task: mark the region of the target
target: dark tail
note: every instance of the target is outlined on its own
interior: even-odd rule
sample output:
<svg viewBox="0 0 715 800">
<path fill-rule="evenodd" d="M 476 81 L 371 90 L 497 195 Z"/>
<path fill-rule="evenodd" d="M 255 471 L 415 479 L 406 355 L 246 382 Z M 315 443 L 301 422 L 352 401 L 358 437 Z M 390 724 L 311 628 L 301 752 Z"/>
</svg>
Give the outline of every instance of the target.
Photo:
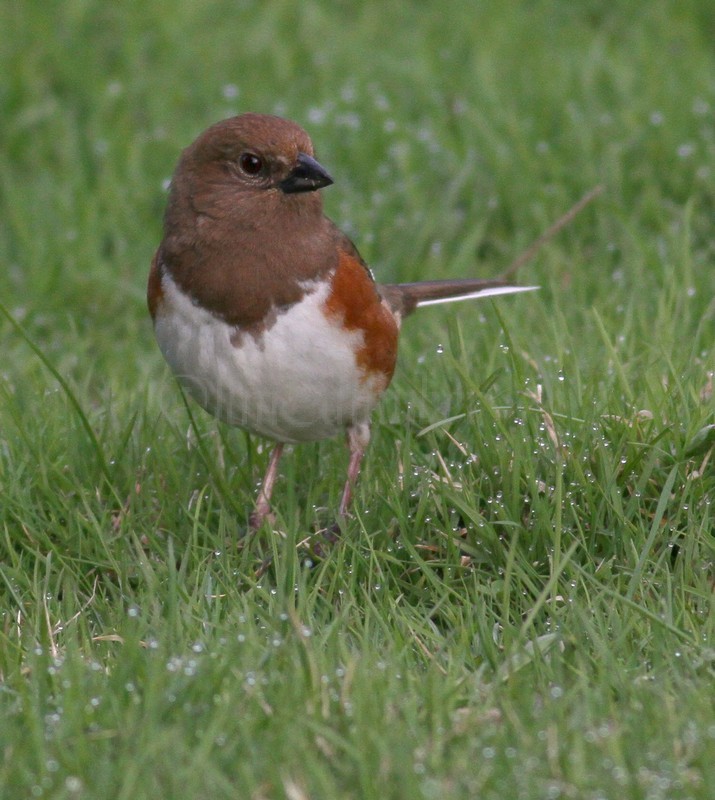
<svg viewBox="0 0 715 800">
<path fill-rule="evenodd" d="M 404 317 L 419 307 L 430 305 L 536 290 L 538 286 L 519 286 L 500 280 L 464 279 L 447 279 L 442 280 L 397 284 L 388 284 L 380 286 L 380 291 L 394 310 Z"/>
</svg>

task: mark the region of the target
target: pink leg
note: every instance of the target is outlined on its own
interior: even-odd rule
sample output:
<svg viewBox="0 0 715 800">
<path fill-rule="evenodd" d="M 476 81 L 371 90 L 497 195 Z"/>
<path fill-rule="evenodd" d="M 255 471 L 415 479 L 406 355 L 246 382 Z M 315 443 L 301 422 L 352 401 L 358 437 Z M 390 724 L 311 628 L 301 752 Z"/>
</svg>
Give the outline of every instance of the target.
<svg viewBox="0 0 715 800">
<path fill-rule="evenodd" d="M 250 515 L 249 524 L 251 530 L 256 531 L 270 514 L 270 501 L 274 485 L 278 472 L 278 466 L 284 447 L 284 443 L 277 443 L 274 448 L 271 454 L 268 466 L 259 491 L 254 510 Z"/>
<path fill-rule="evenodd" d="M 370 439 L 370 429 L 368 423 L 361 423 L 349 428 L 347 432 L 347 439 L 350 455 L 347 477 L 339 509 L 339 516 L 343 517 L 347 515 L 351 502 L 353 489 L 358 479 L 361 462 Z"/>
</svg>

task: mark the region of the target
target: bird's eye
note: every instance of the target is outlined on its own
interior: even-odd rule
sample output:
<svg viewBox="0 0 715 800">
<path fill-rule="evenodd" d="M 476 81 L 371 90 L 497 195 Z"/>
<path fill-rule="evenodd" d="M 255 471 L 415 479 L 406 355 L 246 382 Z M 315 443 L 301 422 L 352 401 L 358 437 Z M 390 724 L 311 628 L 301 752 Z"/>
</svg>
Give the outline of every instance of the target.
<svg viewBox="0 0 715 800">
<path fill-rule="evenodd" d="M 242 171 L 247 175 L 252 177 L 257 175 L 263 170 L 263 160 L 258 156 L 252 153 L 247 153 L 242 154 L 239 158 L 239 165 Z"/>
</svg>

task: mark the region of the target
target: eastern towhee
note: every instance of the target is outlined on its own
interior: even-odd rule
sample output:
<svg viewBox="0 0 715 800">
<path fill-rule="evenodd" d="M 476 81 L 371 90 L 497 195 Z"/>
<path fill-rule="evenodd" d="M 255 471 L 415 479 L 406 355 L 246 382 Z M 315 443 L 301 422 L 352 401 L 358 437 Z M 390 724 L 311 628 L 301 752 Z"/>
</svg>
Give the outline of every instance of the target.
<svg viewBox="0 0 715 800">
<path fill-rule="evenodd" d="M 315 157 L 310 138 L 298 124 L 273 116 L 246 113 L 212 125 L 183 152 L 172 180 L 164 222 L 164 237 L 153 260 L 148 283 L 148 303 L 160 349 L 182 385 L 204 409 L 223 421 L 276 441 L 250 521 L 255 530 L 270 513 L 270 500 L 284 443 L 314 441 L 346 432 L 351 457 L 338 514 L 346 515 L 370 433 L 370 415 L 391 380 L 396 362 L 399 329 L 403 318 L 422 305 L 526 291 L 532 288 L 476 279 L 430 281 L 401 284 L 377 284 L 352 242 L 323 214 L 320 190 L 334 181 Z"/>
</svg>

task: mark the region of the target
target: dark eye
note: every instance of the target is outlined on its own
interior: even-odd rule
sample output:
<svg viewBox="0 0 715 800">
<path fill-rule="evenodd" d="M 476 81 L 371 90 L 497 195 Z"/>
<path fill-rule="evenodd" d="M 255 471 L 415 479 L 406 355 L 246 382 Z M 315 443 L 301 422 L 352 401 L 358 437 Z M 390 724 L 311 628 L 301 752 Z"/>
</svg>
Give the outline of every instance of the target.
<svg viewBox="0 0 715 800">
<path fill-rule="evenodd" d="M 258 156 L 252 153 L 243 153 L 239 158 L 239 166 L 244 173 L 249 176 L 256 176 L 263 170 L 263 160 Z"/>
</svg>

